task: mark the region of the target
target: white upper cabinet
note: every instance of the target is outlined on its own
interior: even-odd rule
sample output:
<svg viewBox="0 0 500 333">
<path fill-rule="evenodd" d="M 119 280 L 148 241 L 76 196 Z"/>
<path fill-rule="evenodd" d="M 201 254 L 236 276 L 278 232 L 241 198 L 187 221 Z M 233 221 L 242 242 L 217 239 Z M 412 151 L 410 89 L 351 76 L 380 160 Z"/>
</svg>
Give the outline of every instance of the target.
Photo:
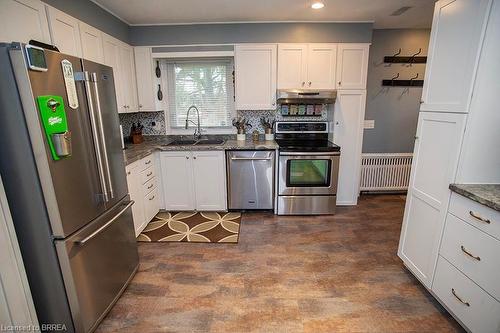
<svg viewBox="0 0 500 333">
<path fill-rule="evenodd" d="M 119 113 L 126 112 L 126 109 L 122 107 L 125 103 L 123 101 L 122 84 L 120 62 L 120 48 L 121 42 L 114 38 L 108 35 L 103 33 L 103 62 L 104 64 L 113 68 L 113 72 L 115 88 L 117 104 L 118 111 Z"/>
<path fill-rule="evenodd" d="M 441 236 L 443 231 L 450 195 L 449 184 L 453 182 L 466 118 L 466 114 L 448 113 L 420 112 L 418 122 L 413 161 L 399 246 L 398 254 L 405 264 L 423 284 L 430 288 L 433 278 Z"/>
<path fill-rule="evenodd" d="M 0 5 L 0 41 L 5 42 L 16 41 L 28 43 L 31 39 L 40 41 L 46 43 L 51 43 L 49 28 L 45 11 L 45 6 L 41 1 L 35 0 L 1 0 Z"/>
<path fill-rule="evenodd" d="M 235 46 L 235 91 L 236 89 L 235 104 L 237 110 L 272 110 L 276 109 L 276 44 L 241 44 Z"/>
<path fill-rule="evenodd" d="M 73 17 L 59 10 L 49 6 L 47 6 L 47 11 L 50 27 L 50 31 L 52 40 L 52 44 L 58 48 L 60 52 L 78 57 L 82 56 L 79 25 L 79 21 Z"/>
<path fill-rule="evenodd" d="M 278 44 L 278 64 L 277 68 L 278 74 L 277 83 L 278 89 L 284 89 L 305 88 L 307 77 L 307 68 L 308 46 L 307 44 Z"/>
<path fill-rule="evenodd" d="M 104 62 L 103 52 L 102 35 L 101 31 L 95 28 L 80 21 L 79 24 L 80 36 L 82 48 L 82 57 L 88 60 L 100 63 Z"/>
<path fill-rule="evenodd" d="M 336 70 L 337 82 L 336 89 L 366 89 L 367 71 L 368 66 L 369 44 L 345 43 L 347 44 L 338 44 L 337 71 Z"/>
<path fill-rule="evenodd" d="M 139 111 L 156 111 L 153 72 L 153 62 L 150 47 L 134 47 L 135 67 L 136 80 L 139 84 L 137 85 L 138 105 Z"/>
<path fill-rule="evenodd" d="M 472 91 L 473 80 L 482 39 L 485 17 L 490 5 L 490 0 L 439 0 L 435 5 L 424 84 L 421 111 L 459 112 L 464 113 L 468 112 Z"/>
<path fill-rule="evenodd" d="M 122 93 L 122 98 L 123 106 L 118 105 L 118 109 L 121 110 L 122 106 L 125 109 L 125 112 L 138 112 L 137 93 L 137 85 L 135 75 L 134 57 L 133 48 L 127 45 L 122 43 L 119 48 L 120 62 L 120 68 L 121 76 L 120 74 Z"/>
<path fill-rule="evenodd" d="M 306 85 L 307 88 L 316 89 L 334 89 L 336 85 L 336 73 L 337 51 L 337 44 L 309 44 L 308 55 L 308 68 L 307 73 L 308 73 Z"/>
<path fill-rule="evenodd" d="M 336 44 L 278 44 L 278 89 L 335 89 L 335 79 L 337 48 Z"/>
</svg>

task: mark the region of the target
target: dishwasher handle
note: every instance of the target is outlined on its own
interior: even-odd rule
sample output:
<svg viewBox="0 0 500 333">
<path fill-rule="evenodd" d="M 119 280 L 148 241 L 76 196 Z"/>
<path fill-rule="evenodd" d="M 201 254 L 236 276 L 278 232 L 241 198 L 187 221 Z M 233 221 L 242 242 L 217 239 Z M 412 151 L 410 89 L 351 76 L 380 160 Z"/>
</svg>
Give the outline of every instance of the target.
<svg viewBox="0 0 500 333">
<path fill-rule="evenodd" d="M 268 161 L 272 160 L 272 159 L 271 155 L 270 157 L 231 157 L 231 160 L 234 161 L 242 160 L 243 161 L 257 161 L 264 160 Z"/>
</svg>

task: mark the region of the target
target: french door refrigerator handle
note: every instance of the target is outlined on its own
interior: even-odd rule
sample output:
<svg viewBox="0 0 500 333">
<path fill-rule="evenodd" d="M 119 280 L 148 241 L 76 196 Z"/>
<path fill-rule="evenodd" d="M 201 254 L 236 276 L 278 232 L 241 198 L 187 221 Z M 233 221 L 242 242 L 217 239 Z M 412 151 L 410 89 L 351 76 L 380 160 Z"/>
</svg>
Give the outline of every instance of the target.
<svg viewBox="0 0 500 333">
<path fill-rule="evenodd" d="M 93 139 L 95 144 L 95 153 L 97 161 L 100 183 L 103 193 L 102 193 L 105 202 L 109 202 L 108 192 L 106 183 L 106 179 L 104 173 L 104 169 L 102 160 L 100 140 L 98 134 L 97 123 L 93 106 L 91 89 L 89 84 L 90 80 L 89 72 L 84 71 L 82 77 L 75 75 L 76 81 L 83 81 L 85 86 L 87 103 L 88 105 L 92 130 Z"/>
<path fill-rule="evenodd" d="M 88 236 L 80 240 L 74 241 L 79 245 L 83 245 L 103 231 L 105 229 L 114 222 L 127 210 L 135 203 L 132 199 L 125 207 L 107 222 Z"/>
<path fill-rule="evenodd" d="M 103 125 L 102 113 L 100 104 L 99 93 L 97 75 L 94 71 L 91 76 L 91 82 L 93 83 L 95 92 L 96 101 L 97 113 L 99 120 L 99 127 L 100 133 L 102 140 L 102 149 L 104 156 L 104 165 L 106 169 L 107 178 L 109 187 L 109 195 L 112 200 L 114 197 L 114 193 L 109 164 L 109 159 L 106 146 L 105 135 Z"/>
</svg>

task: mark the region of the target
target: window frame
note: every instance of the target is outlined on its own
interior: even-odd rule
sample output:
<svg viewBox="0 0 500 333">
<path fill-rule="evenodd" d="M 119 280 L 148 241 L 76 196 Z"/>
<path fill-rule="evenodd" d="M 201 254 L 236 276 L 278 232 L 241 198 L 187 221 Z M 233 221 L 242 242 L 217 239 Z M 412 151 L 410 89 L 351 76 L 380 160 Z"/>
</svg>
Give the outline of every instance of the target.
<svg viewBox="0 0 500 333">
<path fill-rule="evenodd" d="M 231 110 L 230 111 L 230 121 L 237 116 L 234 98 L 235 93 L 234 84 L 234 56 L 228 57 L 190 57 L 184 58 L 170 58 L 172 59 L 165 58 L 161 59 L 160 65 L 164 79 L 162 79 L 164 99 L 169 97 L 169 84 L 171 81 L 168 75 L 168 64 L 178 62 L 187 62 L 198 63 L 214 61 L 228 61 L 230 62 L 229 66 L 232 70 L 233 79 L 229 86 L 231 94 L 227 97 L 230 101 Z M 190 123 L 188 129 L 171 126 L 170 108 L 170 104 L 168 100 L 164 100 L 165 109 L 164 113 L 165 121 L 165 129 L 167 135 L 193 135 L 196 125 Z M 202 134 L 234 134 L 238 131 L 231 125 L 227 127 L 207 127 L 203 126 L 203 120 L 201 123 L 201 130 Z"/>
</svg>

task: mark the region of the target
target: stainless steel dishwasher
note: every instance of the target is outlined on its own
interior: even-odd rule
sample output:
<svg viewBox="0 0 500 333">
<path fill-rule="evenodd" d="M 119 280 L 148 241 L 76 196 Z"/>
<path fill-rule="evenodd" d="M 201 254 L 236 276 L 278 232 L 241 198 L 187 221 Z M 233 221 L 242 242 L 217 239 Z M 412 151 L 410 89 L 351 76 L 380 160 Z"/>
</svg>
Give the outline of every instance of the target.
<svg viewBox="0 0 500 333">
<path fill-rule="evenodd" d="M 274 175 L 275 151 L 253 151 L 227 151 L 228 189 L 229 209 L 273 209 L 274 197 Z"/>
</svg>

